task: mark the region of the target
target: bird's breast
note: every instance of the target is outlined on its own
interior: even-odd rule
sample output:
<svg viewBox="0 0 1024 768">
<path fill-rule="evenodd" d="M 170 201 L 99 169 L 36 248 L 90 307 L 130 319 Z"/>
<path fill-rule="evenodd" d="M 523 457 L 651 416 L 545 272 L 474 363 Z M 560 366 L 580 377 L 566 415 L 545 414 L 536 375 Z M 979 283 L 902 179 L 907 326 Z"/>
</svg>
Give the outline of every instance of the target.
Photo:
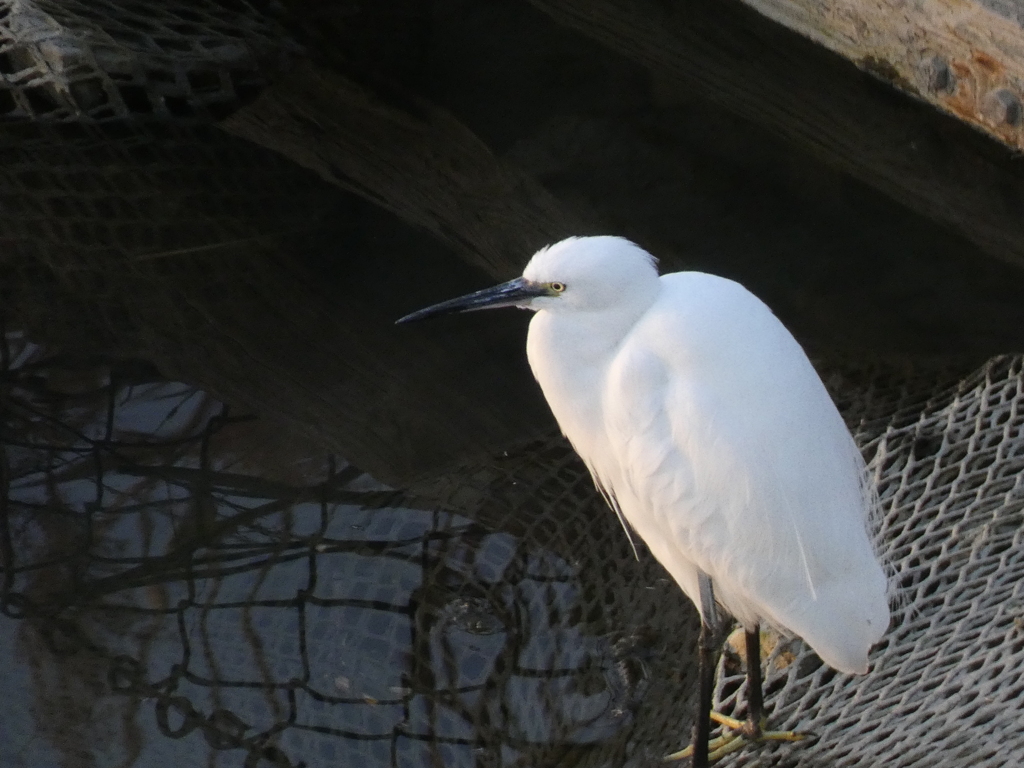
<svg viewBox="0 0 1024 768">
<path fill-rule="evenodd" d="M 562 431 L 585 460 L 590 461 L 586 450 L 604 438 L 599 427 L 603 423 L 601 404 L 603 388 L 613 350 L 593 342 L 593 330 L 580 323 L 546 312 L 539 312 L 531 321 L 527 342 L 527 355 L 532 371 L 540 386 L 547 402 Z"/>
</svg>

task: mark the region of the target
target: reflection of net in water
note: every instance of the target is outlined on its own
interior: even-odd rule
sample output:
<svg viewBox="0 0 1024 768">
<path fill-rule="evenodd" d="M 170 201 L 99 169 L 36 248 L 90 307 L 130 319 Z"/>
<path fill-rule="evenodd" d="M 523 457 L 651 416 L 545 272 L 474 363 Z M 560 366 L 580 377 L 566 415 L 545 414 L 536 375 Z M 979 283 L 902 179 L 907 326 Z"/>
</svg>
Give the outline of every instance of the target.
<svg viewBox="0 0 1024 768">
<path fill-rule="evenodd" d="M 627 561 L 618 578 L 602 584 L 589 550 L 623 560 L 628 546 L 613 526 L 590 524 L 590 483 L 562 447 L 562 472 L 527 490 L 545 509 L 563 512 L 581 528 L 563 535 L 544 518 L 531 533 L 529 509 L 516 520 L 519 536 L 398 496 L 349 468 L 334 470 L 328 460 L 274 473 L 321 477 L 304 483 L 253 475 L 239 449 L 251 437 L 252 420 L 234 417 L 205 395 L 182 385 L 146 380 L 146 368 L 70 367 L 34 358 L 30 349 L 10 355 L 5 434 L 9 471 L 5 535 L 3 605 L 7 615 L 22 618 L 22 646 L 36 672 L 34 722 L 73 766 L 116 753 L 118 763 L 193 760 L 197 743 L 207 752 L 284 765 L 366 761 L 381 765 L 551 764 L 571 749 L 606 743 L 625 733 L 647 684 L 648 621 L 676 629 L 669 651 L 681 658 L 688 612 L 679 596 L 675 618 L 659 619 L 653 564 Z M 614 625 L 604 604 L 625 598 Z M 480 515 L 506 516 L 499 501 Z M 13 748 L 31 738 L 27 731 L 8 742 Z M 554 550 L 533 544 L 544 535 Z M 571 560 L 564 554 L 589 541 Z"/>
</svg>

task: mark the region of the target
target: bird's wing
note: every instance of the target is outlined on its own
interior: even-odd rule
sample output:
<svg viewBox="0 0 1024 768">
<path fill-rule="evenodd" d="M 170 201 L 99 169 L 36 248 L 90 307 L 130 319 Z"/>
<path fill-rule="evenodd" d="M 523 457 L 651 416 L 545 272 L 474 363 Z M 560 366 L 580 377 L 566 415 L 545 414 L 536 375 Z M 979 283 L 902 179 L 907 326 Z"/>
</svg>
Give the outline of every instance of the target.
<svg viewBox="0 0 1024 768">
<path fill-rule="evenodd" d="M 605 485 L 597 471 L 592 467 L 588 465 L 595 486 L 607 504 L 615 513 L 625 533 L 635 558 L 639 561 L 639 554 L 634 537 L 635 533 L 627 518 L 624 514 L 612 488 Z"/>
<path fill-rule="evenodd" d="M 699 568 L 713 578 L 720 603 L 747 625 L 763 619 L 811 639 L 821 626 L 831 623 L 837 636 L 847 631 L 842 615 L 862 614 L 877 624 L 883 611 L 887 617 L 884 580 L 867 536 L 859 454 L 838 412 L 799 345 L 763 304 L 736 284 L 719 280 L 708 295 L 688 291 L 684 301 L 667 301 L 637 325 L 609 368 L 603 401 L 608 453 L 592 461 L 604 484 L 612 490 L 626 518 L 699 607 L 694 571 Z M 841 644 L 843 639 L 822 635 L 821 646 Z M 859 662 L 846 664 L 835 652 L 839 668 L 859 667 Z M 846 611 L 843 602 L 859 604 Z"/>
<path fill-rule="evenodd" d="M 702 530 L 707 534 L 717 518 L 715 499 L 699 499 L 698 470 L 688 436 L 679 439 L 673 422 L 680 420 L 696 425 L 697 420 L 679 410 L 690 411 L 695 404 L 692 398 L 678 397 L 678 383 L 674 381 L 671 369 L 660 356 L 643 347 L 635 346 L 618 354 L 610 370 L 602 408 L 607 439 L 588 459 L 602 487 L 610 490 L 623 516 L 699 606 L 698 597 L 682 581 L 676 569 L 696 566 L 709 573 L 710 564 L 702 552 L 711 537 L 698 535 Z"/>
</svg>

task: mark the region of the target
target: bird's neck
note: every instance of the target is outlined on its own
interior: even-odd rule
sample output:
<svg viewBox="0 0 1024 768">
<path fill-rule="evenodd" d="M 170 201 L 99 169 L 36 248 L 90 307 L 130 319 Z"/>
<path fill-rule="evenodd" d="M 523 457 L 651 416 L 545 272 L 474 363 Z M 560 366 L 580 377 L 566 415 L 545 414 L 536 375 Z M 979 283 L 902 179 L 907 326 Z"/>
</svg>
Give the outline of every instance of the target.
<svg viewBox="0 0 1024 768">
<path fill-rule="evenodd" d="M 543 350 L 545 360 L 537 362 L 568 366 L 577 369 L 591 365 L 601 365 L 613 354 L 628 331 L 628 326 L 621 328 L 609 328 L 604 324 L 602 315 L 597 313 L 562 314 L 549 311 L 539 311 L 531 321 L 527 341 L 528 351 L 531 355 L 531 365 L 534 364 L 534 356 Z"/>
<path fill-rule="evenodd" d="M 600 418 L 601 400 L 606 370 L 629 328 L 618 334 L 611 334 L 601 325 L 599 317 L 582 314 L 562 314 L 541 310 L 531 321 L 527 342 L 527 353 L 531 368 L 562 431 L 576 445 L 594 425 L 602 423 Z"/>
</svg>

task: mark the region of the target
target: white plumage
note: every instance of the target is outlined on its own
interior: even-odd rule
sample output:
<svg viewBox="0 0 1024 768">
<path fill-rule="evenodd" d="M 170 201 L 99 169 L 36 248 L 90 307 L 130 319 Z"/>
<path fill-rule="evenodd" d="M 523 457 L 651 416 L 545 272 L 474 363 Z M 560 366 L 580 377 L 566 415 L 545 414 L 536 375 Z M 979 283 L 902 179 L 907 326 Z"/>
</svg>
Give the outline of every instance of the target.
<svg viewBox="0 0 1024 768">
<path fill-rule="evenodd" d="M 829 395 L 799 344 L 763 303 L 736 282 L 694 271 L 658 276 L 652 256 L 620 237 L 568 239 L 536 253 L 523 274 L 526 283 L 565 288 L 519 304 L 537 311 L 530 325 L 527 348 L 530 365 L 560 426 L 615 507 L 699 609 L 698 568 L 712 578 L 717 601 L 750 631 L 761 621 L 803 638 L 828 665 L 847 673 L 866 673 L 869 648 L 881 638 L 889 623 L 886 580 L 868 534 L 870 503 L 862 458 Z"/>
<path fill-rule="evenodd" d="M 869 648 L 882 637 L 889 623 L 886 576 L 875 555 L 869 533 L 871 505 L 863 461 L 837 409 L 799 344 L 764 304 L 736 282 L 694 271 L 658 276 L 653 257 L 634 244 L 615 236 L 566 239 L 535 254 L 519 279 L 415 312 L 398 322 L 407 322 L 445 313 L 514 305 L 535 311 L 526 346 L 531 367 L 560 426 L 623 521 L 635 531 L 700 610 L 699 572 L 709 576 L 718 602 L 744 625 L 750 639 L 761 622 L 801 637 L 832 667 L 847 673 L 867 672 Z M 749 732 L 761 733 L 755 721 Z"/>
</svg>

